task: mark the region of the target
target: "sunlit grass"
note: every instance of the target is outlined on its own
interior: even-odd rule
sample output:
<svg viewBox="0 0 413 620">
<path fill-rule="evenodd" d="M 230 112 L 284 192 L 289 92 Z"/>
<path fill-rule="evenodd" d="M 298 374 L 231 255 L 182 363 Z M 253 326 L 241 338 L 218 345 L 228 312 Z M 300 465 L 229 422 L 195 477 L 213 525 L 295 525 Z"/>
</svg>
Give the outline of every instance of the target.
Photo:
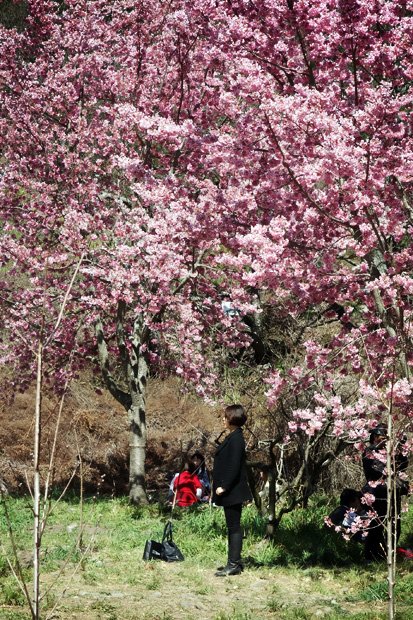
<svg viewBox="0 0 413 620">
<path fill-rule="evenodd" d="M 173 590 L 175 581 L 201 599 L 213 596 L 216 585 L 205 577 L 212 577 L 216 567 L 226 560 L 227 544 L 223 510 L 205 505 L 191 510 L 176 510 L 173 521 L 174 538 L 185 557 L 184 562 L 165 572 L 162 562 L 143 563 L 142 557 L 145 541 L 150 538 L 160 540 L 165 523 L 170 516 L 170 509 L 156 504 L 142 508 L 131 507 L 126 499 L 102 499 L 90 498 L 85 501 L 81 523 L 78 497 L 70 497 L 56 505 L 45 530 L 41 551 L 42 579 L 49 580 L 61 571 L 66 575 L 75 570 L 84 587 L 99 592 L 103 587 L 128 589 L 133 593 L 138 587 L 143 594 L 160 591 L 167 585 Z M 346 542 L 323 526 L 323 518 L 331 509 L 324 498 L 314 498 L 307 510 L 299 509 L 285 517 L 272 541 L 264 539 L 266 520 L 259 516 L 252 505 L 243 510 L 244 543 L 243 554 L 247 573 L 268 582 L 268 592 L 262 605 L 268 615 L 262 617 L 300 618 L 304 619 L 313 617 L 305 606 L 283 600 L 283 591 L 275 583 L 279 577 L 299 581 L 302 596 L 310 595 L 330 607 L 323 617 L 332 620 L 345 616 L 354 620 L 369 620 L 365 607 L 373 604 L 381 606 L 373 620 L 379 620 L 387 595 L 385 563 L 365 567 L 361 545 Z M 2 506 L 0 512 L 0 534 L 3 545 L 0 555 L 0 617 L 14 619 L 10 606 L 17 620 L 25 602 L 6 561 L 6 556 L 14 563 Z M 14 531 L 17 548 L 27 582 L 31 580 L 32 516 L 30 505 L 22 498 L 8 498 L 7 505 Z M 408 606 L 413 594 L 413 562 L 404 561 L 398 568 L 396 591 L 398 617 L 409 620 Z M 228 610 L 217 610 L 217 619 L 236 618 L 247 620 L 254 615 L 247 609 L 229 605 Z M 408 543 L 413 524 L 412 514 L 405 514 L 403 521 L 402 544 Z M 334 595 L 338 587 L 346 591 L 336 603 Z M 103 612 L 103 602 L 94 602 L 96 612 Z M 349 614 L 345 605 L 364 608 Z M 115 614 L 112 600 L 107 607 L 108 613 Z M 51 592 L 47 606 L 54 600 Z"/>
</svg>

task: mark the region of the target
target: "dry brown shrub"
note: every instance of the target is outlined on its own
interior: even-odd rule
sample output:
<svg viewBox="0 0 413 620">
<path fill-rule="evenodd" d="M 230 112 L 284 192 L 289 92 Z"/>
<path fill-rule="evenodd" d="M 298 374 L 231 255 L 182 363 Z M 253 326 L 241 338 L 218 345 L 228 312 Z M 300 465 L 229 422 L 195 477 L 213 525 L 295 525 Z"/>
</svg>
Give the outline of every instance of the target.
<svg viewBox="0 0 413 620">
<path fill-rule="evenodd" d="M 62 489 L 76 470 L 72 485 L 76 489 L 79 485 L 79 458 L 83 466 L 83 479 L 86 490 L 93 493 L 125 494 L 128 489 L 128 449 L 129 439 L 127 413 L 107 392 L 98 388 L 91 373 L 85 373 L 81 378 L 73 382 L 65 399 L 58 437 L 54 474 L 54 485 Z M 149 490 L 166 493 L 170 478 L 179 466 L 184 454 L 195 449 L 203 449 L 209 461 L 213 451 L 212 439 L 221 431 L 217 411 L 192 396 L 182 394 L 178 381 L 172 378 L 165 381 L 153 379 L 149 385 L 149 396 L 147 406 L 148 439 L 147 460 L 147 483 Z M 16 394 L 12 404 L 0 403 L 0 475 L 11 493 L 25 491 L 25 471 L 30 476 L 33 446 L 34 389 L 22 394 Z M 52 447 L 59 406 L 58 397 L 48 394 L 43 397 L 43 418 L 42 455 L 44 476 Z"/>
</svg>

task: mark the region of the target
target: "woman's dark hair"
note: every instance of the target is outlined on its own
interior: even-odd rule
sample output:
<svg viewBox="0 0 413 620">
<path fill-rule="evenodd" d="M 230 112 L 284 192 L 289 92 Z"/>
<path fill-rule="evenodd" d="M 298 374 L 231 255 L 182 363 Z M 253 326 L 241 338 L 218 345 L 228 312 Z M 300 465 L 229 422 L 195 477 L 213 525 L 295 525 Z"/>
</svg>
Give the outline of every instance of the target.
<svg viewBox="0 0 413 620">
<path fill-rule="evenodd" d="M 185 459 L 182 464 L 180 472 L 181 471 L 182 472 L 186 471 L 191 474 L 191 475 L 195 473 L 196 469 L 196 465 L 189 459 Z"/>
<path fill-rule="evenodd" d="M 244 409 L 240 404 L 236 404 L 225 407 L 225 417 L 230 425 L 233 426 L 242 427 L 246 423 L 247 419 Z"/>
<path fill-rule="evenodd" d="M 370 443 L 374 443 L 375 438 L 377 437 L 381 437 L 386 438 L 387 434 L 387 428 L 382 424 L 380 424 L 371 430 L 369 439 Z"/>
<path fill-rule="evenodd" d="M 361 492 L 351 488 L 346 488 L 341 492 L 340 499 L 340 504 L 346 506 L 351 506 L 355 501 L 356 500 L 360 500 L 360 502 L 362 498 L 362 494 Z"/>
<path fill-rule="evenodd" d="M 200 452 L 199 451 L 195 451 L 191 456 L 191 462 L 194 463 L 196 473 L 202 473 L 206 470 L 205 459 L 204 455 Z M 194 458 L 200 461 L 200 462 L 197 466 L 194 462 Z"/>
</svg>

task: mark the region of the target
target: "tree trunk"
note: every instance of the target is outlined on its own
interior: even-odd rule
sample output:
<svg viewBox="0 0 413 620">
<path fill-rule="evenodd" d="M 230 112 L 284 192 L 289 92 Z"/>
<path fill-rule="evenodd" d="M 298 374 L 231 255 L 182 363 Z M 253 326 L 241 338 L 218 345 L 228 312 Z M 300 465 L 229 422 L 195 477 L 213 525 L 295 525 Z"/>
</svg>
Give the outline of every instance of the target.
<svg viewBox="0 0 413 620">
<path fill-rule="evenodd" d="M 150 333 L 143 326 L 142 317 L 137 317 L 134 323 L 133 336 L 131 340 L 132 348 L 127 361 L 127 370 L 129 390 L 131 401 L 128 413 L 130 428 L 130 460 L 129 483 L 129 495 L 131 503 L 136 504 L 148 503 L 145 481 L 145 464 L 147 433 L 146 428 L 146 393 L 149 374 L 149 363 L 147 354 L 146 343 Z M 118 343 L 122 341 L 118 331 Z"/>
<path fill-rule="evenodd" d="M 147 357 L 146 348 L 141 345 L 145 343 L 147 335 L 139 321 L 135 319 L 133 334 L 131 341 L 132 347 L 130 352 L 126 349 L 123 324 L 125 304 L 120 304 L 118 312 L 117 337 L 119 352 L 119 357 L 124 373 L 124 378 L 127 385 L 127 390 L 122 389 L 114 378 L 110 370 L 109 355 L 104 333 L 102 321 L 98 319 L 95 325 L 97 340 L 99 361 L 105 383 L 113 397 L 124 407 L 128 414 L 130 438 L 129 445 L 129 495 L 131 503 L 136 504 L 148 503 L 145 485 L 145 461 L 147 434 L 146 429 L 146 393 L 149 374 L 149 365 Z"/>
<path fill-rule="evenodd" d="M 140 378 L 139 382 L 140 386 L 138 393 L 132 394 L 132 404 L 129 409 L 128 414 L 130 429 L 130 441 L 129 446 L 130 450 L 129 459 L 129 493 L 130 501 L 134 504 L 138 504 L 147 503 L 146 487 L 145 482 L 145 462 L 147 435 L 146 426 L 146 404 L 145 400 L 146 392 L 146 384 L 147 376 Z"/>
<path fill-rule="evenodd" d="M 259 513 L 263 515 L 263 509 L 261 497 L 258 490 L 255 480 L 251 463 L 247 461 L 246 466 L 247 472 L 248 482 L 255 505 Z"/>
<path fill-rule="evenodd" d="M 32 616 L 33 620 L 38 620 L 40 616 L 40 558 L 41 536 L 42 524 L 40 518 L 40 457 L 42 424 L 41 419 L 42 395 L 42 364 L 43 360 L 42 356 L 43 352 L 42 344 L 39 342 L 37 354 L 37 368 L 36 391 L 35 413 L 34 436 L 34 466 L 33 510 L 34 522 L 33 571 L 33 599 Z"/>
<path fill-rule="evenodd" d="M 386 443 L 387 457 L 386 467 L 387 473 L 386 479 L 387 489 L 387 506 L 386 521 L 387 543 L 387 570 L 388 592 L 388 619 L 393 620 L 395 616 L 395 608 L 394 589 L 396 578 L 395 554 L 397 523 L 397 507 L 395 495 L 395 478 L 394 461 L 393 457 L 394 453 L 394 443 L 393 430 L 392 411 L 390 406 L 387 416 L 387 439 Z"/>
</svg>

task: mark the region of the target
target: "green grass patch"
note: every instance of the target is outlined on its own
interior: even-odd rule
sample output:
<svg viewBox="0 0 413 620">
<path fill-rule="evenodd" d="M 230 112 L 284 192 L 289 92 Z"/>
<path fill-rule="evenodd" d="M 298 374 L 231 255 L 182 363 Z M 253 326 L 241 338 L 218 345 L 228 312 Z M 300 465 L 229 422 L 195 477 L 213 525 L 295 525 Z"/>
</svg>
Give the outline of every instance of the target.
<svg viewBox="0 0 413 620">
<path fill-rule="evenodd" d="M 3 620 L 29 620 L 29 617 L 28 612 L 8 609 L 4 608 L 5 607 L 0 606 L 0 618 Z"/>
<path fill-rule="evenodd" d="M 411 572 L 403 574 L 399 570 L 395 586 L 395 595 L 398 602 L 407 603 L 413 601 L 413 573 Z M 377 580 L 373 583 L 365 588 L 360 594 L 361 599 L 369 602 L 372 601 L 385 601 L 387 598 L 388 585 L 387 580 L 384 578 Z"/>
<path fill-rule="evenodd" d="M 160 540 L 170 512 L 161 504 L 138 508 L 130 506 L 127 499 L 90 499 L 85 502 L 81 523 L 78 497 L 72 496 L 55 506 L 45 529 L 41 551 L 41 589 L 52 582 L 56 584 L 42 604 L 44 610 L 50 610 L 59 598 L 59 589 L 73 587 L 71 575 L 75 574 L 76 588 L 85 599 L 60 603 L 60 618 L 71 618 L 74 612 L 88 620 L 99 618 L 133 618 L 135 606 L 153 597 L 166 602 L 175 589 L 189 606 L 193 600 L 202 607 L 182 611 L 182 617 L 203 617 L 202 604 L 212 620 L 247 620 L 254 618 L 310 619 L 321 606 L 325 620 L 338 620 L 344 617 L 354 620 L 373 620 L 370 609 L 375 608 L 374 620 L 386 617 L 387 582 L 385 563 L 364 566 L 362 545 L 345 542 L 331 530 L 324 528 L 323 520 L 333 507 L 323 498 L 314 498 L 307 509 L 297 509 L 283 519 L 272 541 L 265 539 L 266 522 L 251 505 L 243 510 L 245 576 L 258 588 L 257 593 L 252 590 L 248 604 L 239 603 L 238 589 L 244 577 L 214 580 L 215 568 L 226 560 L 227 548 L 225 521 L 222 509 L 201 506 L 188 510 L 175 510 L 173 523 L 174 538 L 185 557 L 185 562 L 168 566 L 161 562 L 144 563 L 142 557 L 145 541 L 150 538 Z M 19 620 L 28 617 L 25 599 L 10 570 L 6 557 L 15 565 L 4 516 L 4 507 L 0 507 L 0 535 L 3 545 L 0 555 L 0 618 Z M 21 498 L 7 498 L 7 506 L 13 525 L 18 554 L 31 592 L 32 514 L 28 502 Z M 404 561 L 398 568 L 396 594 L 398 620 L 413 620 L 409 607 L 413 592 L 413 562 Z M 402 545 L 408 543 L 413 521 L 411 513 L 403 517 Z M 167 618 L 169 612 L 164 609 L 156 613 L 144 608 L 141 618 Z M 285 596 L 285 587 L 295 587 L 297 596 Z"/>
</svg>

